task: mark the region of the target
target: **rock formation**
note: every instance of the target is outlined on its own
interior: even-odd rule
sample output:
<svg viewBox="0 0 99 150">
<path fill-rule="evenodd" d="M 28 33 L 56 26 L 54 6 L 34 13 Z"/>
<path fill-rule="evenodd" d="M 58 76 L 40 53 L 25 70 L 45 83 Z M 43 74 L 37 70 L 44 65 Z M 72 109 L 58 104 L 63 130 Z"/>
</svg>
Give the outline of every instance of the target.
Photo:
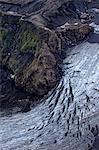
<svg viewBox="0 0 99 150">
<path fill-rule="evenodd" d="M 89 20 L 90 22 L 90 17 L 87 11 L 87 2 L 83 0 L 56 0 L 58 1 L 50 0 L 38 0 L 34 1 L 28 0 L 21 1 L 13 0 L 14 1 L 8 0 L 0 0 L 0 62 L 1 66 L 0 67 L 4 75 L 2 75 L 0 88 L 1 94 L 0 105 L 3 105 L 4 102 L 10 103 L 9 105 L 17 103 L 21 99 L 25 100 L 26 99 L 34 101 L 35 100 L 40 99 L 52 89 L 57 83 L 61 77 L 62 73 L 60 65 L 62 62 L 63 54 L 67 52 L 64 50 L 62 50 L 68 46 L 71 46 L 82 40 L 86 38 L 86 36 L 93 30 L 88 24 Z"/>
</svg>

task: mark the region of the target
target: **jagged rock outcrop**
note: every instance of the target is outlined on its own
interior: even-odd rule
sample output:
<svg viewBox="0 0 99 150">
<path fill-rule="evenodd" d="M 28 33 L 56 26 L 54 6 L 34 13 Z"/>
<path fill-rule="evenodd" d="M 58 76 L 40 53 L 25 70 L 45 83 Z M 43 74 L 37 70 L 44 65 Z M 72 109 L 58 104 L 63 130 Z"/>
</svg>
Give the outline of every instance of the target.
<svg viewBox="0 0 99 150">
<path fill-rule="evenodd" d="M 61 1 L 59 0 L 55 1 L 53 0 L 49 0 L 41 1 L 43 0 L 31 1 L 19 1 L 1 0 L 0 3 L 0 63 L 10 70 L 11 70 L 10 77 L 12 81 L 13 77 L 13 84 L 16 93 L 16 87 L 21 88 L 26 94 L 16 97 L 17 100 L 21 98 L 26 99 L 29 94 L 29 98 L 35 100 L 36 96 L 40 98 L 46 94 L 50 89 L 54 87 L 59 80 L 61 76 L 61 70 L 59 66 L 62 60 L 62 50 L 66 44 L 71 45 L 77 42 L 82 40 L 90 33 L 91 29 L 88 24 L 82 24 L 76 22 L 81 22 L 83 12 L 85 15 L 87 8 L 84 1 L 77 0 L 71 1 L 73 0 L 65 0 Z M 5 97 L 5 101 L 8 101 L 8 94 L 6 97 L 6 89 L 3 95 Z M 15 99 L 11 98 L 12 94 L 9 97 L 10 103 Z M 9 93 L 11 93 L 13 87 L 11 87 Z M 69 23 L 69 25 L 66 25 L 67 20 Z M 82 19 L 86 19 L 86 17 Z M 88 16 L 87 22 L 89 18 Z M 5 84 L 6 87 L 9 83 L 7 85 Z"/>
</svg>

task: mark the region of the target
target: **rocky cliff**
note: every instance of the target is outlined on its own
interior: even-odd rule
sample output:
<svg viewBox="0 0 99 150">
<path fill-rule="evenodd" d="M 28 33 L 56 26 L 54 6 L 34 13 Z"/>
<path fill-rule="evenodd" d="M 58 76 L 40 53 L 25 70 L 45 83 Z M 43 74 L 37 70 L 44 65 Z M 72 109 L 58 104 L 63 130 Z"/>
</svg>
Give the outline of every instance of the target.
<svg viewBox="0 0 99 150">
<path fill-rule="evenodd" d="M 67 46 L 71 46 L 82 40 L 86 38 L 86 36 L 93 30 L 88 24 L 91 18 L 87 11 L 88 1 L 74 0 L 62 0 L 64 1 L 58 0 L 57 1 L 51 0 L 32 0 L 34 1 L 28 0 L 20 1 L 0 0 L 0 68 L 1 72 L 0 76 L 0 104 L 2 107 L 6 104 L 13 105 L 17 104 L 21 106 L 23 104 L 23 100 L 27 104 L 28 102 L 40 99 L 52 89 L 57 83 L 61 77 L 62 73 L 60 65 L 65 54 L 67 50 L 62 50 L 67 48 Z"/>
</svg>

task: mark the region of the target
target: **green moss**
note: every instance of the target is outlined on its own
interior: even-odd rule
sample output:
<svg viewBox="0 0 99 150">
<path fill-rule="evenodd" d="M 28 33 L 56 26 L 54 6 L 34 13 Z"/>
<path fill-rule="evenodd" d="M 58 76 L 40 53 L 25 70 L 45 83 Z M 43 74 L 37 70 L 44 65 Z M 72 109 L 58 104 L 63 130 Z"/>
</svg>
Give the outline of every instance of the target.
<svg viewBox="0 0 99 150">
<path fill-rule="evenodd" d="M 0 42 L 4 42 L 3 41 L 6 35 L 6 32 L 4 30 L 0 29 Z"/>
<path fill-rule="evenodd" d="M 31 31 L 25 31 L 21 36 L 20 42 L 19 46 L 20 44 L 20 48 L 19 48 L 21 52 L 26 52 L 30 51 L 35 52 L 39 51 L 40 47 L 39 44 L 40 46 L 40 42 L 37 36 Z"/>
</svg>

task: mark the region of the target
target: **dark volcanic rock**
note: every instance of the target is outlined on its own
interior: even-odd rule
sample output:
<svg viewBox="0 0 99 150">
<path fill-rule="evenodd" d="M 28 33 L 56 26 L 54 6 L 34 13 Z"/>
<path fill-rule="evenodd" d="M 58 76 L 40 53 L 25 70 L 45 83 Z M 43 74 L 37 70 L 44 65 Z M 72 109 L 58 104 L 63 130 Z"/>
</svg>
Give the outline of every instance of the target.
<svg viewBox="0 0 99 150">
<path fill-rule="evenodd" d="M 0 63 L 8 68 L 13 72 L 13 76 L 12 76 L 15 87 L 18 87 L 24 91 L 25 91 L 31 95 L 33 100 L 35 99 L 34 96 L 40 98 L 47 94 L 50 89 L 54 87 L 61 77 L 61 73 L 59 65 L 62 61 L 62 56 L 63 52 L 62 50 L 67 42 L 67 46 L 75 43 L 84 39 L 88 35 L 91 30 L 88 24 L 81 24 L 82 15 L 84 19 L 88 21 L 89 17 L 86 18 L 87 13 L 87 9 L 85 1 L 78 0 L 71 1 L 73 0 L 62 0 L 64 1 L 56 0 L 58 1 L 50 0 L 45 0 L 29 1 L 23 0 L 25 1 L 20 1 L 0 0 Z M 12 86 L 8 90 L 8 92 L 5 91 L 6 97 L 5 95 L 5 102 L 10 100 L 11 96 L 9 97 Z M 5 83 L 3 88 L 7 88 L 7 85 L 11 86 L 12 80 L 6 79 Z M 12 75 L 6 72 L 6 78 Z M 16 100 L 20 99 L 19 97 L 15 97 Z M 22 100 L 27 98 L 22 96 Z M 65 23 L 69 22 L 68 27 Z M 4 100 L 1 96 L 1 101 L 4 101 Z M 2 90 L 2 83 L 1 88 Z"/>
<path fill-rule="evenodd" d="M 23 99 L 21 98 L 25 99 L 28 95 L 28 94 L 17 87 L 16 88 L 14 80 L 13 78 L 14 76 L 12 71 L 8 68 L 7 67 L 7 66 L 0 64 L 0 107 L 2 106 L 3 108 L 7 108 L 15 105 L 19 105 L 17 103 L 18 99 Z"/>
</svg>

